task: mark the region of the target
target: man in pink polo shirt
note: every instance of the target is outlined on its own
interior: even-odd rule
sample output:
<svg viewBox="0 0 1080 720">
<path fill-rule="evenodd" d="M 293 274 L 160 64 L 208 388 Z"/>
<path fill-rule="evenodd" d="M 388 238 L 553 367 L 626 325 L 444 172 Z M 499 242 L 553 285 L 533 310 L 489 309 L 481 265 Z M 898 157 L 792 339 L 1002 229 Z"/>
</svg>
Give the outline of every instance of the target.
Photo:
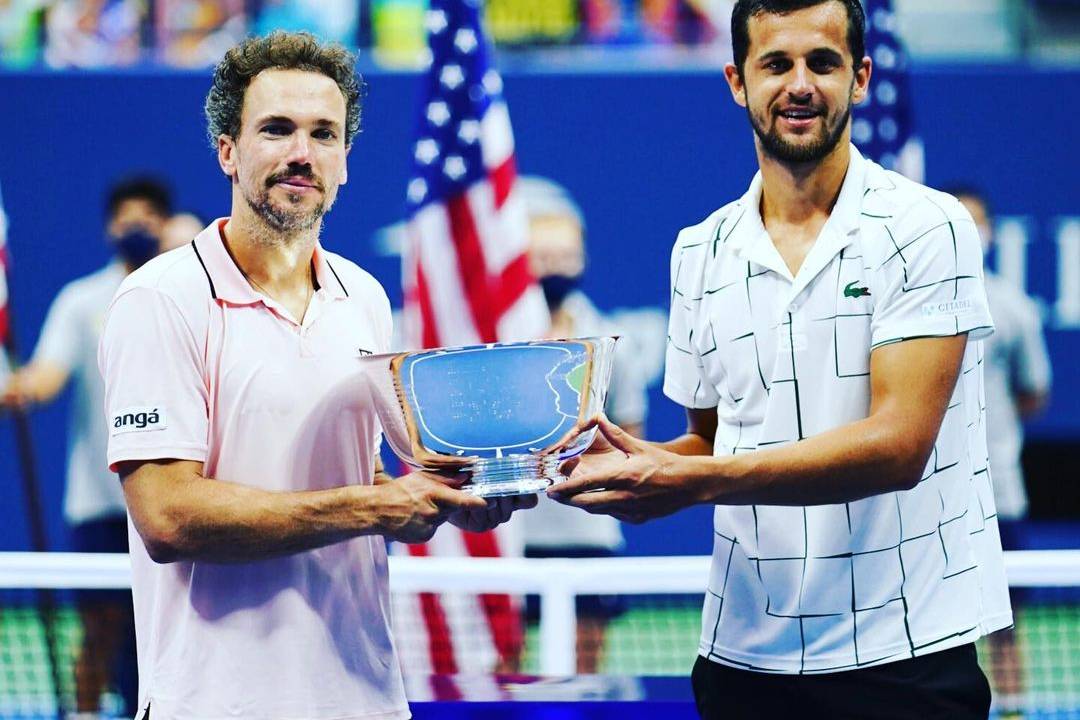
<svg viewBox="0 0 1080 720">
<path fill-rule="evenodd" d="M 140 677 L 139 718 L 407 718 L 409 714 L 389 626 L 385 538 L 422 543 L 447 519 L 469 529 L 489 529 L 536 498 L 486 502 L 456 489 L 457 481 L 420 472 L 392 481 L 377 461 L 381 430 L 358 377 L 358 356 L 389 350 L 392 320 L 387 297 L 377 281 L 354 264 L 320 247 L 321 220 L 346 178 L 346 156 L 359 125 L 359 84 L 351 55 L 340 47 L 321 45 L 307 34 L 275 33 L 232 48 L 218 67 L 206 103 L 209 135 L 232 191 L 231 216 L 214 222 L 188 245 L 154 259 L 124 281 L 110 308 L 99 353 L 110 433 L 108 462 L 120 475 L 129 512 Z"/>
</svg>

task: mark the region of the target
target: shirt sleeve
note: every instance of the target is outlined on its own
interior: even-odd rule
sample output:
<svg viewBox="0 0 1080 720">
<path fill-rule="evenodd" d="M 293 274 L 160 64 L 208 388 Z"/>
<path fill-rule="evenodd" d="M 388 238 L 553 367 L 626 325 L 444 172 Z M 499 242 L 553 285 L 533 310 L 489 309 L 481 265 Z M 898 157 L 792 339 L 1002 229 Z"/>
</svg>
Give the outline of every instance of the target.
<svg viewBox="0 0 1080 720">
<path fill-rule="evenodd" d="M 33 362 L 45 362 L 70 372 L 76 367 L 81 328 L 79 323 L 77 302 L 71 286 L 67 286 L 59 293 L 50 306 L 42 331 L 33 355 Z"/>
<path fill-rule="evenodd" d="M 913 231 L 893 236 L 894 249 L 876 272 L 874 313 L 871 325 L 872 347 L 919 337 L 942 337 L 968 333 L 970 338 L 979 339 L 992 333 L 993 325 L 989 311 L 984 283 L 982 249 L 976 227 L 968 214 L 957 201 L 926 211 L 939 214 L 930 223 L 919 223 Z"/>
<path fill-rule="evenodd" d="M 108 312 L 99 351 L 99 366 L 105 382 L 105 411 L 109 430 L 108 463 L 111 470 L 121 461 L 171 459 L 205 461 L 207 457 L 209 393 L 204 379 L 202 355 L 195 337 L 177 305 L 167 296 L 150 288 L 134 288 L 119 295 Z"/>
<path fill-rule="evenodd" d="M 1041 319 L 1034 303 L 1023 297 L 1023 305 L 1018 316 L 1019 334 L 1013 368 L 1014 375 L 1012 379 L 1015 387 L 1024 392 L 1041 394 L 1049 391 L 1051 380 L 1051 367 Z"/>
<path fill-rule="evenodd" d="M 702 358 L 694 340 L 694 330 L 701 304 L 704 255 L 706 244 L 690 244 L 684 248 L 683 235 L 688 231 L 683 231 L 673 250 L 671 262 L 671 305 L 669 318 L 663 390 L 666 396 L 685 407 L 698 409 L 717 407 L 720 396 L 705 375 Z"/>
</svg>

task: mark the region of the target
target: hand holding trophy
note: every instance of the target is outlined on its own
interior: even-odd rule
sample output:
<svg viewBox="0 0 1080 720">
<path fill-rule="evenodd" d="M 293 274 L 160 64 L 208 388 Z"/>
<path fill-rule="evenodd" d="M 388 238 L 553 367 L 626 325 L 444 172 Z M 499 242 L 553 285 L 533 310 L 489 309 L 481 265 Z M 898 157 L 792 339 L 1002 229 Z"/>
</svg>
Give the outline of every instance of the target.
<svg viewBox="0 0 1080 720">
<path fill-rule="evenodd" d="M 414 468 L 445 472 L 468 472 L 472 478 L 461 488 L 484 498 L 535 493 L 562 479 L 559 464 L 586 451 L 596 434 L 595 426 L 581 433 L 581 428 L 604 407 L 617 337 L 597 337 L 493 344 L 366 356 L 362 360 L 368 387 L 391 449 L 406 463 Z"/>
</svg>

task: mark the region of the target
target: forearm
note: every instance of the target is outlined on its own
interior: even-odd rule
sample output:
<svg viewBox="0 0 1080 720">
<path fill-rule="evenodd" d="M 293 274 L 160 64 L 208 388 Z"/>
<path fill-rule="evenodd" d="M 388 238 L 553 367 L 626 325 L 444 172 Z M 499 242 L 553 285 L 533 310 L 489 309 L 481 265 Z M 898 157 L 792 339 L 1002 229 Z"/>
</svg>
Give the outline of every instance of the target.
<svg viewBox="0 0 1080 720">
<path fill-rule="evenodd" d="M 153 559 L 159 562 L 194 560 L 225 563 L 254 561 L 306 551 L 366 534 L 378 533 L 382 528 L 375 487 L 349 486 L 317 491 L 277 493 L 219 480 L 196 476 L 165 488 L 165 496 L 157 498 L 152 512 L 133 512 L 133 518 Z"/>
<path fill-rule="evenodd" d="M 728 456 L 687 458 L 679 462 L 690 483 L 700 485 L 704 502 L 720 504 L 812 505 L 841 503 L 891 491 L 907 489 L 917 484 L 928 457 L 929 450 L 895 430 L 900 424 L 881 416 L 864 419 L 789 445 Z"/>
<path fill-rule="evenodd" d="M 711 440 L 696 433 L 689 431 L 681 436 L 665 442 L 654 443 L 658 448 L 683 456 L 713 456 L 713 445 Z"/>
</svg>

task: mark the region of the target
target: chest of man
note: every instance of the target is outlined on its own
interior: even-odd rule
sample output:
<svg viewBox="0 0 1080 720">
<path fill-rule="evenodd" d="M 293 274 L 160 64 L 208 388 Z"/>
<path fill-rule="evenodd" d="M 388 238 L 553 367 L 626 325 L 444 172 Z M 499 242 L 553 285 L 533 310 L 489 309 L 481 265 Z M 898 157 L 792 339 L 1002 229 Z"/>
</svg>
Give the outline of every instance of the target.
<svg viewBox="0 0 1080 720">
<path fill-rule="evenodd" d="M 331 487 L 362 471 L 369 463 L 379 428 L 361 376 L 359 358 L 380 350 L 372 317 L 350 300 L 328 300 L 316 295 L 299 325 L 264 305 L 222 306 L 213 314 L 208 332 L 206 365 L 210 404 L 210 463 L 219 467 L 243 458 L 242 476 L 260 475 L 250 470 L 257 467 L 262 469 L 260 484 L 278 489 L 309 488 L 321 478 Z M 300 486 L 295 485 L 298 477 L 306 478 Z"/>
<path fill-rule="evenodd" d="M 701 310 L 695 330 L 695 340 L 706 377 L 720 394 L 720 418 L 730 423 L 762 429 L 754 442 L 728 451 L 796 441 L 833 426 L 866 416 L 869 400 L 869 362 L 874 301 L 868 268 L 857 242 L 841 249 L 810 278 L 789 275 L 731 253 L 706 268 Z M 823 413 L 822 403 L 828 401 L 829 413 Z"/>
</svg>

